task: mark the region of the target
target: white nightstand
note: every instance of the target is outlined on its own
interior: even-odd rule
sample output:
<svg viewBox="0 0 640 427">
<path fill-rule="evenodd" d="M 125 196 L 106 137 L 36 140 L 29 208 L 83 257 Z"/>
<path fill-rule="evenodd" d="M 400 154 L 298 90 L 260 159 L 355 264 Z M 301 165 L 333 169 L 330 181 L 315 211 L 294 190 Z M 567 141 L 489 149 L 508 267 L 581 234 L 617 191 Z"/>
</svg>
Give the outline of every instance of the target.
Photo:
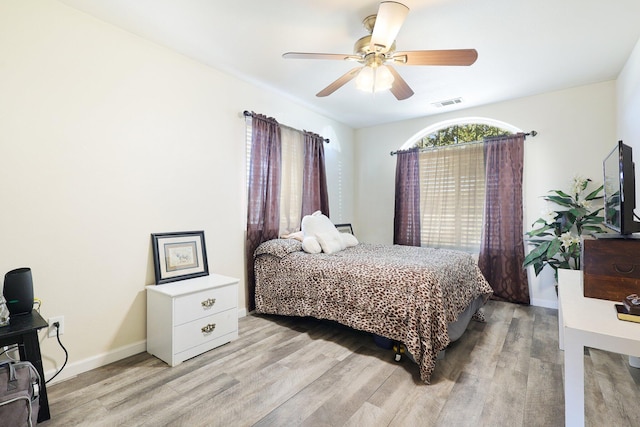
<svg viewBox="0 0 640 427">
<path fill-rule="evenodd" d="M 238 279 L 213 274 L 206 276 L 160 285 L 146 286 L 147 292 L 147 352 L 161 359 L 171 366 L 175 366 L 188 359 L 238 338 L 238 317 L 237 310 L 238 288 Z"/>
</svg>

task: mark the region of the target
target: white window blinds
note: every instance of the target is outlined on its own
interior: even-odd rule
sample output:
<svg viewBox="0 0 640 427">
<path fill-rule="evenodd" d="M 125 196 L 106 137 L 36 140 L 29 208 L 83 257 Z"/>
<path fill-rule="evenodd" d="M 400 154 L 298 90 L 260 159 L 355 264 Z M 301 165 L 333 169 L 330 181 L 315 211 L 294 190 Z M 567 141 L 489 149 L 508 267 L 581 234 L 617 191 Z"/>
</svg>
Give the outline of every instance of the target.
<svg viewBox="0 0 640 427">
<path fill-rule="evenodd" d="M 419 155 L 420 169 L 421 231 L 421 246 L 455 249 L 471 252 L 479 252 L 482 226 L 485 186 L 483 143 L 447 147 L 421 152 Z"/>
<path fill-rule="evenodd" d="M 280 214 L 280 235 L 291 233 L 300 229 L 301 219 L 303 179 L 304 161 L 304 149 L 303 132 L 285 127 L 281 127 L 282 164 L 281 175 Z"/>
</svg>

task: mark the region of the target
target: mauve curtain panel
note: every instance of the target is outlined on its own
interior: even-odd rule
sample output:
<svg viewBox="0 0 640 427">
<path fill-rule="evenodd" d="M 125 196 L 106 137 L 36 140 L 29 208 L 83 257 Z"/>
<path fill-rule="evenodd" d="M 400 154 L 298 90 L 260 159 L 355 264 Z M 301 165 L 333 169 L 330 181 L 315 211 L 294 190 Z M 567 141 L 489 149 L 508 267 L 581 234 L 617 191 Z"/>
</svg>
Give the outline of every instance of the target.
<svg viewBox="0 0 640 427">
<path fill-rule="evenodd" d="M 526 271 L 522 266 L 524 259 L 522 185 L 525 135 L 521 133 L 504 137 L 485 140 L 486 186 L 484 222 L 479 259 L 479 267 L 494 290 L 494 299 L 525 304 L 530 304 L 530 298 Z"/>
<path fill-rule="evenodd" d="M 421 242 L 420 211 L 420 180 L 418 155 L 418 148 L 397 152 L 395 191 L 394 230 L 394 244 L 413 246 L 420 246 Z"/>
<path fill-rule="evenodd" d="M 305 131 L 304 134 L 304 161 L 302 203 L 302 217 L 309 215 L 318 210 L 329 218 L 329 204 L 328 197 L 327 180 L 325 168 L 324 139 L 319 135 Z"/>
<path fill-rule="evenodd" d="M 279 227 L 279 202 L 281 165 L 280 161 L 281 153 L 281 141 L 279 124 L 275 119 L 253 113 L 252 120 L 252 136 L 249 172 L 247 226 L 246 243 L 245 247 L 246 251 L 247 294 L 249 311 L 255 309 L 255 286 L 253 253 L 261 243 L 278 237 Z"/>
</svg>

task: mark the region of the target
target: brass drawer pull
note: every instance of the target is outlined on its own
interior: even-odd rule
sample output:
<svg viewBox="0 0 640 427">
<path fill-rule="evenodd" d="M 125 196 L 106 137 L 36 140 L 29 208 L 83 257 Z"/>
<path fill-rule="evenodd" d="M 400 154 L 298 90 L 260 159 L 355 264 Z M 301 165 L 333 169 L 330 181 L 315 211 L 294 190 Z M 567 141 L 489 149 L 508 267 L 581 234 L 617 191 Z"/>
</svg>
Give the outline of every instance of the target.
<svg viewBox="0 0 640 427">
<path fill-rule="evenodd" d="M 625 268 L 621 268 L 618 266 L 619 265 L 614 263 L 613 266 L 616 272 L 620 273 L 621 274 L 629 274 L 633 273 L 635 269 L 635 265 L 631 264 L 630 264 L 628 268 L 624 269 Z"/>
<path fill-rule="evenodd" d="M 212 332 L 215 330 L 216 324 L 207 324 L 207 325 L 201 328 L 202 333 L 203 333 L 207 334 Z"/>
<path fill-rule="evenodd" d="M 215 304 L 216 300 L 215 298 L 209 298 L 209 299 L 202 301 L 201 304 L 203 308 L 210 308 Z"/>
</svg>

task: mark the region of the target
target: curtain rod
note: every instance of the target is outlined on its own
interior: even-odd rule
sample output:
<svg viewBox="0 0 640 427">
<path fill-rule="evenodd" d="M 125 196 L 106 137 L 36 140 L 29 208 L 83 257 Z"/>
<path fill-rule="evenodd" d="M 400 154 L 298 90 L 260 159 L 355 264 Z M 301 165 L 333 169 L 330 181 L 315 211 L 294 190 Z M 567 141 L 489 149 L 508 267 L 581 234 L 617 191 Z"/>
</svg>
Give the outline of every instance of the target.
<svg viewBox="0 0 640 427">
<path fill-rule="evenodd" d="M 299 129 L 294 128 L 280 123 L 278 122 L 279 125 L 288 129 L 296 131 L 299 131 Z M 253 115 L 254 114 L 246 110 L 244 110 L 243 113 L 244 117 L 252 117 Z M 330 140 L 327 138 L 323 138 L 323 141 L 326 143 L 330 143 Z"/>
<path fill-rule="evenodd" d="M 453 144 L 445 146 L 434 146 L 422 148 L 418 150 L 419 152 L 437 150 L 435 149 L 450 147 L 457 147 L 476 144 L 482 143 L 485 141 L 475 141 L 471 142 L 468 142 L 456 144 Z M 534 130 L 531 131 L 522 135 L 526 136 L 530 136 L 534 137 L 537 136 L 538 132 Z M 406 151 L 404 150 L 399 150 L 395 151 L 391 151 L 390 154 L 391 156 L 395 155 L 399 152 Z"/>
</svg>

